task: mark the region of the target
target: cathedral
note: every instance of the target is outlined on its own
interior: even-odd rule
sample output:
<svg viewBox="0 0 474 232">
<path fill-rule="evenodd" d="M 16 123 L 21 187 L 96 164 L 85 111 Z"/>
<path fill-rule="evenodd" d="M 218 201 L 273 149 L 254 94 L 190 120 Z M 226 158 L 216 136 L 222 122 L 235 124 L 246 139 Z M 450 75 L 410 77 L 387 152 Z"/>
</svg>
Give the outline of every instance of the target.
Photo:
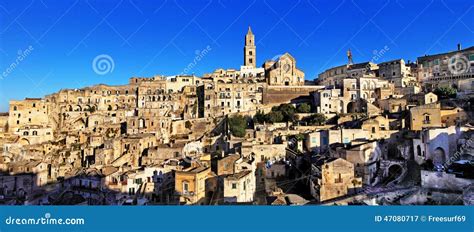
<svg viewBox="0 0 474 232">
<path fill-rule="evenodd" d="M 277 58 L 276 60 L 270 60 L 265 62 L 263 66 L 265 73 L 266 82 L 270 86 L 300 86 L 304 85 L 304 72 L 296 67 L 296 62 L 295 58 L 288 53 L 285 53 Z M 256 68 L 256 55 L 255 36 L 252 31 L 250 27 L 245 37 L 244 56 L 244 66 L 248 68 Z"/>
</svg>

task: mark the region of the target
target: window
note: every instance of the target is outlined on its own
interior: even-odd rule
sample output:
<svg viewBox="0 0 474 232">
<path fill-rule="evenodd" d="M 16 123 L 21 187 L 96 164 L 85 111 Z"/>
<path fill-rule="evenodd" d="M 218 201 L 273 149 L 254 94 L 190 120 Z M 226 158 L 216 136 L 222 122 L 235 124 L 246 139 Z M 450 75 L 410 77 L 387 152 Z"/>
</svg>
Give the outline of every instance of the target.
<svg viewBox="0 0 474 232">
<path fill-rule="evenodd" d="M 183 184 L 183 193 L 186 194 L 189 192 L 189 183 L 185 181 L 186 182 L 181 183 Z"/>
<path fill-rule="evenodd" d="M 32 134 L 33 136 L 37 136 L 37 134 L 38 136 L 37 131 L 33 131 Z"/>
<path fill-rule="evenodd" d="M 232 189 L 237 189 L 237 184 L 236 183 L 232 183 Z"/>
<path fill-rule="evenodd" d="M 430 122 L 430 115 L 426 114 L 424 115 L 424 119 L 423 123 L 425 124 L 429 124 Z"/>
<path fill-rule="evenodd" d="M 139 185 L 142 184 L 142 179 L 140 178 L 136 179 L 135 178 L 135 183 Z"/>
</svg>

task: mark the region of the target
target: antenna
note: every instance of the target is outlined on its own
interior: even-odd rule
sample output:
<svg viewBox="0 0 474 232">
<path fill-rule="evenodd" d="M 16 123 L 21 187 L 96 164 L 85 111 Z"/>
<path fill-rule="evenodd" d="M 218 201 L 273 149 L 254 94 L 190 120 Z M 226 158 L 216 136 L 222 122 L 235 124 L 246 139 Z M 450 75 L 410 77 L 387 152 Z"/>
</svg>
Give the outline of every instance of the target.
<svg viewBox="0 0 474 232">
<path fill-rule="evenodd" d="M 352 65 L 353 64 L 352 53 L 350 49 L 347 51 L 348 65 Z"/>
</svg>

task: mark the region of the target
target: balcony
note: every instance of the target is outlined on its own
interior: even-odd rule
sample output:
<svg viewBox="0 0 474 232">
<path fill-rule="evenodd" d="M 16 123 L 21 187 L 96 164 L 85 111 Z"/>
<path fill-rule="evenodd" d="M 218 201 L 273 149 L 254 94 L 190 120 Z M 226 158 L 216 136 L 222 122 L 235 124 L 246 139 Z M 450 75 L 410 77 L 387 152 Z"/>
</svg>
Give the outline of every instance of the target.
<svg viewBox="0 0 474 232">
<path fill-rule="evenodd" d="M 423 120 L 423 124 L 431 124 L 431 121 L 429 120 Z"/>
</svg>

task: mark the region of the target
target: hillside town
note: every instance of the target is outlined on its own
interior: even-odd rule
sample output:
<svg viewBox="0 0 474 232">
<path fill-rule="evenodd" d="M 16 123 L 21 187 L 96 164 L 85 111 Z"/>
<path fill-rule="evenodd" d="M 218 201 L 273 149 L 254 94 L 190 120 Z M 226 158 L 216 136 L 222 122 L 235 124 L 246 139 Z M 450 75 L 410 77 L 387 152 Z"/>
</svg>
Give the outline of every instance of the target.
<svg viewBox="0 0 474 232">
<path fill-rule="evenodd" d="M 243 65 L 239 69 L 221 68 L 200 76 L 182 74 L 173 76 L 131 77 L 127 84 L 114 86 L 102 84 L 76 89 L 64 89 L 43 97 L 9 101 L 9 111 L 0 114 L 0 204 L 7 205 L 322 205 L 474 205 L 474 47 L 464 48 L 459 44 L 446 53 L 428 55 L 422 54 L 414 61 L 401 59 L 382 61 L 389 48 L 380 49 L 372 60 L 359 63 L 354 62 L 352 52 L 347 50 L 347 63 L 325 70 L 316 77 L 307 77 L 289 52 L 258 64 L 255 36 L 250 27 L 244 37 Z"/>
</svg>

